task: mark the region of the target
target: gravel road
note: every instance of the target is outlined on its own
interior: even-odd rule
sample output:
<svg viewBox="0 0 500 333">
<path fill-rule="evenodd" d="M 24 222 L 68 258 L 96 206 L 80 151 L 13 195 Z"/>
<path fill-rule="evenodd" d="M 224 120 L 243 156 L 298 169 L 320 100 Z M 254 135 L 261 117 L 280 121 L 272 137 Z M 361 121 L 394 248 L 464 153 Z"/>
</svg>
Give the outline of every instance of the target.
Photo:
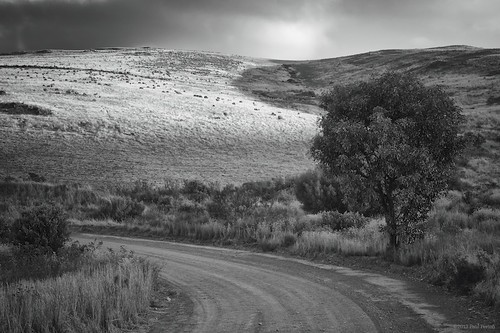
<svg viewBox="0 0 500 333">
<path fill-rule="evenodd" d="M 96 239 L 103 241 L 105 247 L 118 248 L 123 245 L 128 249 L 159 263 L 162 267 L 161 276 L 187 294 L 194 304 L 193 312 L 181 323 L 176 324 L 177 331 L 184 332 L 419 332 L 456 332 L 458 327 L 449 324 L 439 305 L 429 303 L 427 295 L 417 287 L 408 283 L 374 273 L 369 273 L 336 266 L 317 264 L 302 260 L 244 251 L 157 241 L 106 236 L 78 235 L 74 239 L 84 242 Z"/>
</svg>

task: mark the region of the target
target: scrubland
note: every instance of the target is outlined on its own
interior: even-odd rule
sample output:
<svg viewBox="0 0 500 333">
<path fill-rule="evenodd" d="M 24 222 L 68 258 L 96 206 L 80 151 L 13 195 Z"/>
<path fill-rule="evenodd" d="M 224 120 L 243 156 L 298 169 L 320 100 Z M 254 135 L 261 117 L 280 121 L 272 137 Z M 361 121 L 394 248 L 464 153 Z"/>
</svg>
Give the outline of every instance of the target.
<svg viewBox="0 0 500 333">
<path fill-rule="evenodd" d="M 425 272 L 424 279 L 464 294 L 472 294 L 492 305 L 499 305 L 500 298 L 500 201 L 496 190 L 477 193 L 473 202 L 459 191 L 453 190 L 436 201 L 425 225 L 425 237 L 406 244 L 396 253 L 388 250 L 388 236 L 380 229 L 385 222 L 374 210 L 366 216 L 350 212 L 323 211 L 315 213 L 302 209 L 307 206 L 297 200 L 297 189 L 309 186 L 308 197 L 318 200 L 319 177 L 314 171 L 300 176 L 261 182 L 253 182 L 238 186 L 203 183 L 199 181 L 180 181 L 170 180 L 161 185 L 141 182 L 106 190 L 95 190 L 87 187 L 20 181 L 4 182 L 0 184 L 2 203 L 0 211 L 4 226 L 12 225 L 24 210 L 43 202 L 50 202 L 65 209 L 74 230 L 158 238 L 224 246 L 241 246 L 267 252 L 274 251 L 309 257 L 334 255 L 347 256 L 378 256 L 396 264 L 415 268 Z M 313 210 L 321 209 L 319 203 Z"/>
</svg>

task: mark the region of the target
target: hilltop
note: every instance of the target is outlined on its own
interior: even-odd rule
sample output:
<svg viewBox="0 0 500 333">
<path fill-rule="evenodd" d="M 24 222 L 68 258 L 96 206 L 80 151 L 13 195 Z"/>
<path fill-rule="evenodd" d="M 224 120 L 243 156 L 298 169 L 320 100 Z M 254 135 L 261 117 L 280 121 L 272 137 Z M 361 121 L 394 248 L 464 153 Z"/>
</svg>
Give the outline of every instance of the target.
<svg viewBox="0 0 500 333">
<path fill-rule="evenodd" d="M 0 56 L 0 95 L 1 177 L 25 175 L 29 172 L 37 173 L 52 181 L 68 181 L 86 183 L 99 186 L 133 181 L 139 179 L 162 182 L 166 178 L 192 178 L 238 184 L 243 182 L 297 174 L 315 166 L 308 156 L 310 141 L 317 131 L 316 122 L 321 112 L 316 97 L 335 84 L 346 84 L 389 70 L 407 71 L 418 75 L 425 83 L 442 85 L 463 109 L 467 122 L 465 130 L 481 136 L 486 140 L 461 162 L 461 177 L 471 186 L 495 186 L 500 174 L 500 49 L 482 49 L 463 46 L 408 50 L 384 50 L 337 58 L 306 61 L 283 61 L 224 55 L 215 53 L 144 48 L 120 48 L 76 51 L 52 50 Z"/>
</svg>

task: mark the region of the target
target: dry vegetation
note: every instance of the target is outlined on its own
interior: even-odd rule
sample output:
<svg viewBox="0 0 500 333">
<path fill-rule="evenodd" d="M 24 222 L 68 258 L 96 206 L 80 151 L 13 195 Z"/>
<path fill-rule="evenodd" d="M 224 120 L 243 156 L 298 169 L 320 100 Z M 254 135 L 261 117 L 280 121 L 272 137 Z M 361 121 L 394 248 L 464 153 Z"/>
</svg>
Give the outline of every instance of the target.
<svg viewBox="0 0 500 333">
<path fill-rule="evenodd" d="M 48 201 L 64 207 L 75 230 L 180 240 L 227 246 L 244 246 L 264 251 L 282 251 L 307 257 L 319 255 L 368 256 L 380 256 L 404 266 L 419 267 L 419 271 L 424 270 L 426 280 L 466 294 L 472 294 L 492 305 L 500 305 L 500 202 L 497 191 L 484 192 L 471 203 L 460 191 L 452 191 L 437 201 L 425 225 L 426 235 L 424 239 L 405 245 L 394 255 L 388 248 L 388 237 L 379 227 L 385 223 L 376 213 L 369 213 L 370 218 L 356 213 L 323 212 L 312 214 L 302 209 L 303 205 L 296 199 L 297 189 L 305 188 L 299 184 L 315 181 L 310 171 L 306 176 L 262 182 L 247 183 L 238 187 L 204 183 L 197 181 L 170 181 L 157 185 L 141 182 L 104 191 L 83 187 L 30 182 L 0 182 L 1 195 L 0 220 L 4 226 L 9 226 L 19 219 L 23 210 L 40 202 Z"/>
<path fill-rule="evenodd" d="M 135 258 L 124 250 L 118 253 L 102 250 L 93 244 L 83 246 L 74 244 L 56 254 L 36 254 L 32 252 L 26 253 L 26 249 L 14 249 L 0 254 L 0 265 L 3 269 L 0 273 L 0 332 L 112 332 L 137 327 L 141 322 L 141 315 L 147 311 L 150 305 L 158 276 L 158 268 L 146 261 Z"/>
<path fill-rule="evenodd" d="M 139 49 L 64 51 L 0 57 L 0 98 L 0 104 L 16 106 L 15 112 L 0 112 L 0 176 L 8 179 L 0 184 L 0 240 L 25 210 L 41 202 L 52 202 L 64 207 L 74 228 L 226 245 L 242 245 L 266 251 L 285 251 L 302 256 L 325 255 L 380 256 L 405 266 L 417 267 L 426 272 L 426 279 L 462 293 L 474 295 L 492 305 L 500 305 L 500 105 L 500 51 L 456 47 L 424 50 L 388 50 L 341 58 L 304 62 L 275 62 L 205 53 Z M 476 143 L 458 161 L 459 169 L 449 191 L 436 201 L 427 221 L 425 238 L 404 246 L 396 255 L 387 252 L 388 237 L 378 228 L 384 222 L 368 202 L 364 214 L 322 212 L 336 207 L 327 207 L 325 201 L 339 203 L 338 197 L 329 197 L 324 193 L 336 193 L 334 188 L 322 189 L 323 184 L 314 171 L 292 178 L 278 177 L 296 175 L 313 167 L 307 153 L 311 140 L 317 130 L 316 119 L 320 112 L 314 97 L 333 84 L 355 81 L 389 69 L 416 72 L 427 84 L 442 84 L 464 110 L 468 120 L 464 131 L 477 138 Z M 55 301 L 47 291 L 57 283 L 71 284 L 86 275 L 72 274 L 36 285 L 48 298 L 39 299 L 44 305 Z M 103 282 L 114 273 L 106 268 L 89 283 Z M 24 297 L 34 297 L 30 287 L 22 287 Z M 49 110 L 51 114 L 37 115 L 29 110 Z M 0 295 L 0 302 L 13 296 L 8 292 Z M 20 304 L 16 298 L 9 298 L 8 304 Z M 0 317 L 9 315 L 4 308 L 0 307 Z M 57 309 L 50 318 L 63 315 Z"/>
<path fill-rule="evenodd" d="M 0 57 L 0 89 L 6 92 L 0 96 L 0 103 L 22 103 L 50 110 L 52 115 L 45 117 L 22 114 L 6 114 L 0 111 L 0 137 L 5 138 L 2 142 L 0 177 L 22 175 L 31 172 L 43 175 L 49 180 L 79 182 L 96 186 L 109 185 L 139 179 L 157 180 L 161 182 L 165 177 L 204 179 L 224 183 L 241 183 L 250 180 L 263 179 L 301 172 L 313 166 L 306 154 L 310 139 L 316 132 L 316 116 L 269 106 L 235 88 L 232 83 L 245 69 L 261 65 L 269 65 L 267 61 L 215 54 L 147 49 L 123 49 L 118 50 L 60 51 Z"/>
</svg>

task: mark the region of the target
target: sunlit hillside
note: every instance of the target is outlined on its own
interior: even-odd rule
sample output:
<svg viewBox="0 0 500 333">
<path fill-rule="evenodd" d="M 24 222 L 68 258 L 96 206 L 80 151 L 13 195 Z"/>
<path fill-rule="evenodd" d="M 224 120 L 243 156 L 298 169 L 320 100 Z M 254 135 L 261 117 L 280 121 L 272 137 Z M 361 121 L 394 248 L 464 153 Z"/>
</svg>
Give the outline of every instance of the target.
<svg viewBox="0 0 500 333">
<path fill-rule="evenodd" d="M 225 183 L 240 183 L 251 180 L 266 179 L 301 172 L 313 166 L 307 155 L 309 142 L 316 130 L 316 116 L 268 105 L 236 88 L 232 83 L 246 70 L 259 66 L 274 65 L 268 61 L 209 53 L 170 51 L 155 49 L 106 49 L 82 51 L 48 51 L 18 55 L 5 55 L 0 57 L 0 90 L 5 92 L 0 97 L 0 137 L 1 143 L 0 176 L 18 176 L 33 172 L 50 180 L 89 183 L 93 185 L 113 184 L 141 179 L 162 182 L 165 177 L 194 178 Z M 9 102 L 19 102 L 40 107 L 50 115 L 30 115 L 25 106 L 5 104 Z"/>
</svg>

